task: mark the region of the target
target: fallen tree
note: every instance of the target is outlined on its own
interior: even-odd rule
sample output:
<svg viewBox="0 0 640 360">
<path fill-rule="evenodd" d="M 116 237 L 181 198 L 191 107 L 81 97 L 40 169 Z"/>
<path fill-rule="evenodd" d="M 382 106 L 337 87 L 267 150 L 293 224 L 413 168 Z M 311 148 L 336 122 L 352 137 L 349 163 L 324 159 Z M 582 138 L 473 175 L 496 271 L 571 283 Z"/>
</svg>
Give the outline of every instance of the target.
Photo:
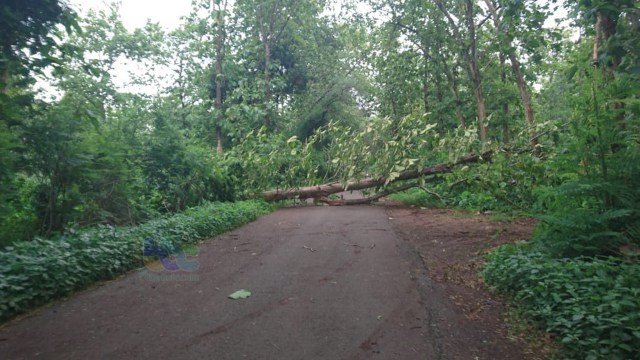
<svg viewBox="0 0 640 360">
<path fill-rule="evenodd" d="M 433 175 L 448 173 L 452 172 L 455 167 L 465 164 L 487 161 L 491 159 L 491 151 L 480 154 L 470 154 L 463 157 L 452 163 L 445 163 L 431 166 L 418 170 L 410 170 L 401 172 L 392 178 L 389 176 L 383 176 L 375 178 L 366 178 L 359 180 L 351 181 L 347 183 L 335 182 L 320 185 L 297 188 L 272 190 L 268 191 L 262 193 L 262 198 L 267 201 L 276 201 L 290 199 L 306 199 L 313 198 L 321 202 L 336 206 L 343 205 L 351 205 L 369 203 L 395 192 L 403 191 L 413 187 L 417 187 L 422 184 L 418 182 L 403 185 L 395 188 L 388 187 L 380 193 L 364 199 L 338 200 L 331 200 L 326 197 L 330 195 L 344 191 L 355 190 L 360 190 L 379 187 L 383 187 L 397 182 L 421 178 Z"/>
</svg>

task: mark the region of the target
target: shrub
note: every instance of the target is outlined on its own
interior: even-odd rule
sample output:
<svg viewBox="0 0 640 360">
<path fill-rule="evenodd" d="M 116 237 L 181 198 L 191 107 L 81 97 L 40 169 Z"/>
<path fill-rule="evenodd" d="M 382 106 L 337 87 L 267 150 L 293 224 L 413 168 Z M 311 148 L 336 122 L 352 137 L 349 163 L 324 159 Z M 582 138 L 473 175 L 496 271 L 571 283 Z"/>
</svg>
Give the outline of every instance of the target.
<svg viewBox="0 0 640 360">
<path fill-rule="evenodd" d="M 217 235 L 251 221 L 271 210 L 272 206 L 260 201 L 246 201 L 234 203 L 209 203 L 172 216 L 162 218 L 134 227 L 120 227 L 102 226 L 50 239 L 37 238 L 32 241 L 17 242 L 0 252 L 0 321 L 6 320 L 22 312 L 83 288 L 96 281 L 112 278 L 127 271 L 143 265 L 142 249 L 145 239 L 156 239 L 174 245 L 190 243 Z"/>
<path fill-rule="evenodd" d="M 534 320 L 545 331 L 556 335 L 566 350 L 566 357 L 576 359 L 637 359 L 640 342 L 640 263 L 627 263 L 614 258 L 598 258 L 551 259 L 542 253 L 529 248 L 528 244 L 502 246 L 489 255 L 483 275 L 487 283 L 494 289 L 509 296 L 527 316 Z"/>
</svg>

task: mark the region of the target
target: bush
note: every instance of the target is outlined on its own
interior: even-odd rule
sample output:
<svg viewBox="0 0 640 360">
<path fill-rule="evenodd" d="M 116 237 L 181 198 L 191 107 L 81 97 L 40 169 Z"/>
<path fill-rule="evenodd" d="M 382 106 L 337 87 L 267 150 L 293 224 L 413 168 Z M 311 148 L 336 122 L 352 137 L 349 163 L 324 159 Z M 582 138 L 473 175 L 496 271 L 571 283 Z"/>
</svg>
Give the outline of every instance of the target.
<svg viewBox="0 0 640 360">
<path fill-rule="evenodd" d="M 620 179 L 605 181 L 583 179 L 567 182 L 561 186 L 540 191 L 540 202 L 546 210 L 544 215 L 538 216 L 541 221 L 537 231 L 536 241 L 542 244 L 546 252 L 555 257 L 603 256 L 618 255 L 620 247 L 630 244 L 640 245 L 640 183 L 635 176 L 625 181 Z"/>
<path fill-rule="evenodd" d="M 172 216 L 154 220 L 136 227 L 119 227 L 101 226 L 72 234 L 49 239 L 36 238 L 32 241 L 17 242 L 0 252 L 0 321 L 6 320 L 33 307 L 38 306 L 83 288 L 96 281 L 108 279 L 143 265 L 142 247 L 146 239 L 153 239 L 174 245 L 168 247 L 190 243 L 217 235 L 251 221 L 271 210 L 272 206 L 260 201 L 247 201 L 234 203 L 209 203 Z"/>
<path fill-rule="evenodd" d="M 485 280 L 492 288 L 509 296 L 527 316 L 534 320 L 545 331 L 556 335 L 566 350 L 566 357 L 576 359 L 638 359 L 638 349 L 640 349 L 640 263 L 627 263 L 614 258 L 598 259 L 585 257 L 573 259 L 552 259 L 539 252 L 532 249 L 527 244 L 502 246 L 489 255 L 483 274 Z"/>
<path fill-rule="evenodd" d="M 405 204 L 410 205 L 433 208 L 442 207 L 444 203 L 435 196 L 428 193 L 421 189 L 414 188 L 405 191 L 393 194 L 389 196 L 392 200 L 401 202 Z"/>
</svg>

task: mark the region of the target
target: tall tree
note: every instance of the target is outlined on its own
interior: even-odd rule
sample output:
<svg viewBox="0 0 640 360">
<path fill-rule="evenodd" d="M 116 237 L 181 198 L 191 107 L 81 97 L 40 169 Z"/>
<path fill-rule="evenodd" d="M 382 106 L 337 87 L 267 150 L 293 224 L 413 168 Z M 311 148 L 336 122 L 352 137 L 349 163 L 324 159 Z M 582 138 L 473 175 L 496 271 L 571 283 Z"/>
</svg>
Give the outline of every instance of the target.
<svg viewBox="0 0 640 360">
<path fill-rule="evenodd" d="M 76 16 L 72 9 L 59 0 L 32 0 L 28 1 L 8 0 L 0 3 L 0 94 L 6 94 L 10 85 L 11 76 L 21 72 L 26 73 L 60 61 L 56 56 L 55 49 L 58 44 L 52 33 L 56 25 L 61 24 L 69 31 L 77 27 Z M 37 53 L 39 57 L 30 57 Z"/>
<path fill-rule="evenodd" d="M 467 63 L 469 76 L 473 86 L 473 91 L 476 101 L 478 124 L 480 138 L 483 142 L 487 141 L 487 131 L 485 123 L 486 113 L 485 97 L 482 86 L 482 77 L 479 65 L 477 35 L 475 19 L 476 8 L 473 0 L 465 0 L 462 6 L 454 6 L 453 9 L 461 9 L 460 13 L 456 14 L 455 18 L 449 10 L 450 7 L 441 0 L 435 0 L 438 7 L 445 16 L 450 26 L 449 29 L 461 46 L 460 52 Z M 462 33 L 461 29 L 465 29 L 467 31 Z M 456 18 L 462 20 L 456 21 Z"/>
<path fill-rule="evenodd" d="M 504 53 L 505 51 L 510 61 L 511 67 L 518 87 L 526 122 L 529 128 L 529 134 L 531 145 L 536 149 L 539 143 L 538 136 L 535 129 L 535 116 L 533 106 L 529 89 L 522 73 L 521 64 L 517 56 L 517 51 L 513 45 L 514 36 L 510 19 L 520 16 L 521 9 L 516 7 L 524 5 L 522 3 L 516 4 L 509 4 L 500 8 L 503 9 L 507 8 L 510 13 L 510 18 L 504 19 L 504 10 L 500 11 L 494 0 L 484 0 L 486 5 L 493 20 L 494 27 L 499 41 L 501 61 L 502 66 L 504 63 Z M 530 29 L 533 31 L 542 29 Z"/>
<path fill-rule="evenodd" d="M 263 71 L 264 93 L 263 103 L 265 108 L 264 125 L 268 129 L 272 128 L 272 116 L 271 111 L 273 106 L 272 101 L 272 70 L 273 50 L 282 36 L 293 15 L 297 12 L 300 5 L 298 1 L 288 0 L 242 0 L 236 4 L 244 17 L 244 22 L 249 23 L 263 48 Z"/>
<path fill-rule="evenodd" d="M 217 111 L 216 116 L 217 117 L 215 126 L 217 149 L 218 154 L 223 154 L 222 135 L 223 103 L 223 83 L 224 79 L 223 64 L 225 53 L 226 31 L 225 25 L 226 21 L 228 3 L 227 0 L 218 0 L 215 1 L 217 8 L 213 8 L 213 12 L 215 17 L 216 31 L 215 46 L 215 82 L 216 86 L 215 95 L 215 107 Z"/>
</svg>

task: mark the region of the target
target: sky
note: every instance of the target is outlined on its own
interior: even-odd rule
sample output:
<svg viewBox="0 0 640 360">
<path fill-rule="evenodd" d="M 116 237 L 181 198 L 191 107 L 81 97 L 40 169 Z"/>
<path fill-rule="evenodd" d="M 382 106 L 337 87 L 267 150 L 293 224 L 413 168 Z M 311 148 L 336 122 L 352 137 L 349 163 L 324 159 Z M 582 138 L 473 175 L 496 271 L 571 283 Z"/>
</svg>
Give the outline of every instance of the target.
<svg viewBox="0 0 640 360">
<path fill-rule="evenodd" d="M 182 21 L 181 17 L 188 15 L 191 8 L 191 0 L 118 0 L 121 5 L 120 10 L 121 18 L 125 26 L 130 31 L 144 26 L 148 19 L 159 24 L 167 31 L 173 30 L 179 27 Z M 113 0 L 66 0 L 71 6 L 82 14 L 86 14 L 90 10 L 95 10 L 106 9 Z M 123 90 L 128 87 L 128 71 L 140 71 L 139 69 L 133 68 L 127 64 L 120 64 L 115 68 L 114 79 L 117 87 Z M 546 26 L 553 27 L 553 19 L 548 19 Z M 556 14 L 556 17 L 564 15 L 564 10 L 562 9 Z M 336 6 L 339 10 L 342 0 L 338 0 Z M 131 91 L 135 89 L 126 89 Z"/>
<path fill-rule="evenodd" d="M 167 30 L 172 30 L 178 27 L 181 22 L 180 17 L 188 15 L 191 7 L 191 0 L 120 0 L 121 4 L 121 16 L 124 24 L 128 30 L 132 30 L 136 28 L 143 27 L 148 19 L 157 22 Z M 91 9 L 97 10 L 106 8 L 111 1 L 97 0 L 68 0 L 71 6 L 82 13 L 85 13 Z"/>
<path fill-rule="evenodd" d="M 191 8 L 191 0 L 118 0 L 121 4 L 120 13 L 123 24 L 130 31 L 144 26 L 148 19 L 159 24 L 167 31 L 173 30 L 179 27 L 181 23 L 181 17 L 188 15 Z M 156 94 L 161 90 L 156 88 L 135 86 L 130 84 L 129 71 L 138 72 L 144 71 L 139 64 L 118 60 L 111 74 L 114 84 L 118 90 L 152 95 Z M 66 0 L 69 5 L 81 14 L 85 14 L 90 10 L 96 11 L 108 8 L 108 4 L 115 0 Z M 51 80 L 46 77 L 37 77 L 36 90 L 43 90 L 38 96 L 45 100 L 52 100 L 60 97 L 62 93 L 51 84 Z M 165 75 L 169 71 L 165 69 L 160 75 Z"/>
</svg>

